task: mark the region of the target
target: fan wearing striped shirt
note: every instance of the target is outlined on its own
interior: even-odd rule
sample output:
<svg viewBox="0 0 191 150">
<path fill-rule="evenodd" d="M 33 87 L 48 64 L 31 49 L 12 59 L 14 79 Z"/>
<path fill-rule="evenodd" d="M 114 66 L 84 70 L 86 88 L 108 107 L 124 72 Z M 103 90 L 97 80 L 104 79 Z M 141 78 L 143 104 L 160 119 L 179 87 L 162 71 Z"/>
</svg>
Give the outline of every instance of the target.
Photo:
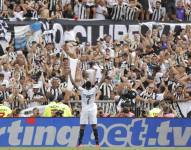
<svg viewBox="0 0 191 150">
<path fill-rule="evenodd" d="M 166 17 L 166 9 L 162 7 L 161 8 L 161 4 L 160 0 L 157 0 L 156 3 L 155 7 L 153 11 L 152 18 L 153 21 L 164 21 Z"/>
<path fill-rule="evenodd" d="M 186 3 L 185 8 L 186 12 L 185 13 L 186 17 L 186 21 L 191 21 L 191 1 L 190 3 Z"/>
<path fill-rule="evenodd" d="M 55 15 L 56 15 L 56 5 L 58 2 L 58 0 L 49 0 L 49 6 L 48 4 L 49 12 L 49 17 L 51 17 Z"/>
<path fill-rule="evenodd" d="M 6 101 L 7 100 L 9 96 L 9 92 L 6 87 L 6 84 L 1 84 L 0 87 L 0 99 L 3 99 L 1 100 Z"/>
<path fill-rule="evenodd" d="M 87 0 L 80 0 L 75 4 L 74 9 L 75 16 L 78 18 L 76 19 L 89 19 L 89 6 L 87 4 Z"/>
<path fill-rule="evenodd" d="M 111 97 L 111 93 L 113 90 L 113 84 L 112 86 L 110 77 L 106 77 L 105 80 L 105 82 L 101 84 L 100 88 L 101 94 L 101 95 L 100 99 L 105 100 L 109 100 Z"/>
<path fill-rule="evenodd" d="M 52 95 L 54 98 L 55 101 L 57 99 L 59 95 L 63 95 L 63 91 L 60 87 L 59 85 L 60 83 L 59 79 L 55 77 L 53 77 L 51 81 L 49 82 L 51 82 L 51 86 L 48 88 L 46 92 L 47 92 L 46 95 L 48 96 Z"/>
<path fill-rule="evenodd" d="M 20 109 L 25 109 L 26 107 L 26 101 L 23 96 L 23 95 L 19 93 L 19 89 L 17 87 L 15 88 L 16 87 L 12 88 L 12 94 L 9 96 L 7 101 L 11 109 L 19 108 Z"/>
<path fill-rule="evenodd" d="M 140 11 L 140 10 L 137 6 L 136 8 L 137 4 L 136 0 L 129 0 L 129 4 L 127 6 L 126 4 L 125 11 L 125 18 L 123 19 L 128 20 L 132 20 L 130 21 L 137 19 L 138 14 Z"/>
<path fill-rule="evenodd" d="M 127 5 L 123 3 L 123 0 L 118 0 L 118 3 L 114 5 L 113 6 L 111 15 L 111 19 L 114 20 L 118 20 L 119 21 L 124 20 L 125 11 L 125 7 L 126 9 Z"/>
<path fill-rule="evenodd" d="M 155 87 L 154 84 L 150 83 L 146 89 L 141 93 L 140 94 L 137 98 L 138 101 L 136 102 L 140 102 L 140 104 L 142 108 L 146 108 L 148 109 L 152 108 L 152 104 L 156 102 L 157 95 L 156 94 L 154 91 Z"/>
<path fill-rule="evenodd" d="M 173 110 L 174 109 L 175 109 L 177 113 L 177 116 L 180 117 L 184 117 L 183 113 L 181 108 L 183 108 L 185 104 L 184 102 L 187 102 L 191 100 L 191 98 L 187 92 L 186 91 L 184 86 L 182 85 L 178 85 L 180 86 L 177 86 L 174 94 L 173 95 L 173 99 L 178 101 L 174 103 L 172 103 Z M 187 106 L 189 103 L 186 103 Z"/>
</svg>

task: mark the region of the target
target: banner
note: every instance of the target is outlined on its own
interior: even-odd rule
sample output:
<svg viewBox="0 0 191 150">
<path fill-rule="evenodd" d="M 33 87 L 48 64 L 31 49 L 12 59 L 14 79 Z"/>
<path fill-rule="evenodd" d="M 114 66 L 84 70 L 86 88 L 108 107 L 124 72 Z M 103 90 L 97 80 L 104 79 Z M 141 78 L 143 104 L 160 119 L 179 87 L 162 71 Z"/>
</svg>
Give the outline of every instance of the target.
<svg viewBox="0 0 191 150">
<path fill-rule="evenodd" d="M 98 120 L 99 139 L 101 147 L 191 147 L 191 119 L 165 119 L 161 118 L 153 119 L 149 118 L 145 119 L 111 118 L 103 118 Z M 56 147 L 73 147 L 77 145 L 79 129 L 79 118 L 9 118 L 5 119 L 0 119 L 0 147 L 16 146 L 17 147 L 45 147 L 49 146 Z M 85 132 L 83 140 L 83 144 L 89 146 L 95 145 L 93 133 L 91 128 L 87 125 Z"/>
<path fill-rule="evenodd" d="M 157 27 L 161 28 L 160 29 L 160 37 L 163 33 L 164 34 L 168 35 L 170 31 L 174 31 L 175 35 L 179 35 L 179 33 L 183 30 L 181 29 L 185 29 L 187 25 L 191 25 L 191 23 L 180 23 L 148 22 L 140 22 L 142 23 L 134 22 L 123 21 L 101 20 L 93 20 L 81 21 L 69 20 L 57 19 L 55 20 L 45 20 L 39 21 L 42 25 L 42 32 L 46 33 L 47 34 L 52 34 L 52 41 L 54 41 L 57 47 L 61 47 L 65 38 L 63 33 L 73 30 L 74 34 L 75 35 L 79 38 L 81 42 L 89 42 L 93 44 L 95 44 L 98 38 L 103 36 L 105 34 L 111 35 L 114 40 L 123 40 L 124 35 L 129 35 L 129 37 L 132 37 L 134 32 L 140 31 L 143 35 L 150 29 L 151 30 Z M 9 25 L 8 32 L 14 33 L 14 27 L 16 26 L 20 26 L 29 25 L 35 22 L 33 21 L 13 22 L 7 21 L 8 27 Z"/>
</svg>

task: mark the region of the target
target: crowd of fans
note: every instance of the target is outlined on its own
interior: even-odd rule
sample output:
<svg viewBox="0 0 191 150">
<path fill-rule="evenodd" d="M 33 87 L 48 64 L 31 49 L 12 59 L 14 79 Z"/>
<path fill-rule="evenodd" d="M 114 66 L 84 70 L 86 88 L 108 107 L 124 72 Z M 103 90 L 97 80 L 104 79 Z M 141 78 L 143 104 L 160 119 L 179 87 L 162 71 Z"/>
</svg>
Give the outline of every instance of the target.
<svg viewBox="0 0 191 150">
<path fill-rule="evenodd" d="M 132 20 L 136 21 L 141 20 L 167 21 L 171 20 L 176 21 L 191 21 L 191 0 L 0 0 L 0 16 L 7 18 L 11 20 L 36 19 L 43 18 L 56 18 L 85 19 L 99 19 L 103 20 L 107 19 L 118 20 Z"/>
<path fill-rule="evenodd" d="M 98 117 L 187 117 L 182 114 L 180 107 L 181 104 L 191 105 L 191 26 L 187 25 L 185 29 L 181 29 L 179 36 L 173 32 L 168 35 L 159 36 L 159 27 L 149 31 L 144 35 L 138 32 L 134 34 L 132 39 L 125 35 L 122 41 L 113 40 L 109 34 L 99 38 L 96 45 L 92 45 L 89 43 L 83 44 L 76 39 L 78 42 L 69 41 L 65 43 L 61 49 L 57 50 L 53 42 L 46 43 L 42 38 L 37 41 L 33 41 L 29 44 L 29 36 L 27 40 L 27 47 L 24 54 L 22 50 L 16 51 L 12 43 L 7 47 L 5 52 L 0 58 L 0 113 L 1 117 L 9 115 L 2 111 L 5 110 L 15 117 L 19 116 L 20 111 L 29 108 L 33 108 L 33 117 L 45 116 L 46 117 L 56 117 L 61 116 L 68 117 L 73 115 L 78 117 L 80 113 L 80 106 L 71 104 L 71 101 L 80 100 L 80 93 L 74 88 L 67 88 L 70 81 L 69 74 L 72 70 L 75 70 L 74 77 L 76 83 L 81 86 L 88 80 L 94 85 L 100 82 L 104 72 L 105 79 L 97 93 L 96 98 L 98 100 L 113 101 L 109 109 L 114 111 L 104 112 L 106 105 L 98 106 Z M 1 16 L 20 20 L 24 17 L 29 18 L 43 17 L 52 18 L 81 18 L 78 13 L 81 6 L 85 7 L 85 18 L 95 18 L 100 19 L 98 16 L 102 15 L 101 19 L 110 18 L 116 20 L 130 20 L 127 16 L 128 7 L 136 9 L 136 15 L 131 19 L 148 20 L 158 18 L 151 14 L 158 16 L 155 9 L 161 8 L 162 20 L 175 20 L 182 21 L 187 18 L 190 5 L 189 1 L 182 1 L 178 0 L 176 5 L 174 0 L 163 1 L 155 0 L 157 1 L 142 0 L 138 1 L 134 0 L 124 1 L 119 0 L 116 5 L 114 1 L 103 1 L 105 0 L 84 2 L 60 1 L 53 0 L 47 1 L 21 1 L 1 0 Z M 71 60 L 77 60 L 77 64 L 76 69 L 71 68 Z M 38 106 L 45 106 L 43 114 L 39 112 Z M 125 10 L 121 14 L 118 10 Z M 178 15 L 179 11 L 185 15 Z M 121 9 L 121 4 L 126 7 Z M 190 117 L 190 112 L 187 116 Z"/>
</svg>

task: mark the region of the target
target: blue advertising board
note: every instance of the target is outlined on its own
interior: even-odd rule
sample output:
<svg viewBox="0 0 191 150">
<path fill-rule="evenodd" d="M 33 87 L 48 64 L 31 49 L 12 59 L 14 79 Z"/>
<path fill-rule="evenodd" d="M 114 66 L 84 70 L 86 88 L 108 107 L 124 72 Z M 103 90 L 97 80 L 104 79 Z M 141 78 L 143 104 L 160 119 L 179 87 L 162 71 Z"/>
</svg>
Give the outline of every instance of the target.
<svg viewBox="0 0 191 150">
<path fill-rule="evenodd" d="M 115 118 L 103 118 L 98 120 L 99 137 L 100 145 L 104 147 L 191 147 L 191 119 L 167 119 L 159 118 L 155 119 L 149 118 L 145 119 Z M 0 147 L 12 146 L 25 147 L 29 146 L 35 147 L 52 146 L 73 147 L 77 145 L 78 136 L 79 128 L 79 118 L 7 118 L 5 119 L 0 119 Z M 94 137 L 90 126 L 86 126 L 85 135 L 84 134 L 83 144 L 88 145 L 94 145 Z"/>
</svg>

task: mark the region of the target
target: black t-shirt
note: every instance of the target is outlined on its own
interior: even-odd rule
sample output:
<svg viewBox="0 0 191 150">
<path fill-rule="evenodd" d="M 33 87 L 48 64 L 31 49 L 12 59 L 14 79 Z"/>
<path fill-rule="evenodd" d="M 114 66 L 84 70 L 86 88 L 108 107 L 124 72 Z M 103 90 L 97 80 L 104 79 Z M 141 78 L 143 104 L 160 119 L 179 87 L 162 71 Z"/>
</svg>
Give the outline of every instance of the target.
<svg viewBox="0 0 191 150">
<path fill-rule="evenodd" d="M 141 4 L 144 10 L 148 10 L 149 8 L 149 4 L 148 0 L 139 0 L 139 1 Z"/>
</svg>

